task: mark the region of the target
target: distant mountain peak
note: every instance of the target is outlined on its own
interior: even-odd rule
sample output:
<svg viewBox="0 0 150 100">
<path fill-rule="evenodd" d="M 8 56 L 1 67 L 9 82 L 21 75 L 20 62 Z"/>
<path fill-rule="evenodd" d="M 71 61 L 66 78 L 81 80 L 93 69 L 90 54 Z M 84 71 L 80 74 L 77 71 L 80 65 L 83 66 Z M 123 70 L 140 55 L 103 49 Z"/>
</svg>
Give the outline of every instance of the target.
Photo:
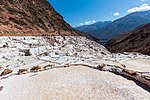
<svg viewBox="0 0 150 100">
<path fill-rule="evenodd" d="M 74 29 L 76 29 L 80 31 L 85 32 L 99 39 L 104 42 L 106 42 L 114 37 L 127 32 L 131 31 L 137 27 L 143 24 L 146 24 L 150 22 L 150 10 L 146 11 L 138 12 L 131 13 L 112 22 L 110 21 L 105 22 L 101 22 L 101 21 L 92 25 L 78 27 Z M 97 28 L 97 24 L 101 26 Z M 106 23 L 107 24 L 102 24 L 102 23 Z"/>
<path fill-rule="evenodd" d="M 94 36 L 94 32 L 107 25 L 113 21 L 99 21 L 95 23 L 90 25 L 85 25 L 73 28 L 82 32 L 83 32 L 87 33 L 93 36 Z"/>
</svg>

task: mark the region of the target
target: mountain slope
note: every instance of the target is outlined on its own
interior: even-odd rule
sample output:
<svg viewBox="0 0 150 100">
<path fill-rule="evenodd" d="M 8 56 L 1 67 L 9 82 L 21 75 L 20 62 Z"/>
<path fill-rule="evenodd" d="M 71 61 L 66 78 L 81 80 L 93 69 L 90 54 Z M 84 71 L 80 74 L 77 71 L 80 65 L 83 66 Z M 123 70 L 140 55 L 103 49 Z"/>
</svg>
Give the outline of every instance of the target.
<svg viewBox="0 0 150 100">
<path fill-rule="evenodd" d="M 88 35 L 75 30 L 68 24 L 63 20 L 62 16 L 59 15 L 49 3 L 47 0 L 1 0 L 0 3 L 1 14 L 0 21 L 0 36 L 1 34 L 0 41 L 0 49 L 3 49 L 1 53 L 0 54 L 0 61 L 1 59 L 0 65 L 1 65 L 5 67 L 7 65 L 6 64 L 17 67 L 23 65 L 17 65 L 21 62 L 16 61 L 16 58 L 22 59 L 23 57 L 27 55 L 31 57 L 31 58 L 31 62 L 30 63 L 34 63 L 34 61 L 32 62 L 32 59 L 34 59 L 39 56 L 44 54 L 45 53 L 49 53 L 48 57 L 50 62 L 51 59 L 53 63 L 62 64 L 61 62 L 62 57 L 69 59 L 70 56 L 77 58 L 79 57 L 84 58 L 85 56 L 85 59 L 92 56 L 101 58 L 106 55 L 111 53 L 105 48 L 105 47 L 98 43 L 94 41 L 95 39 Z M 14 60 L 15 61 L 11 63 L 8 59 Z M 4 61 L 7 60 L 5 64 L 3 65 L 3 61 Z M 27 62 L 23 59 L 23 62 L 24 60 L 27 66 Z M 5 56 L 4 58 L 3 60 L 3 56 Z M 30 60 L 27 56 L 28 60 Z M 37 58 L 35 59 L 39 59 L 41 58 Z M 60 60 L 56 61 L 60 58 Z M 22 37 L 17 37 L 20 36 Z M 34 37 L 37 36 L 39 37 Z"/>
<path fill-rule="evenodd" d="M 2 16 L 0 28 L 1 30 L 0 43 L 0 100 L 34 100 L 69 99 L 95 99 L 99 100 L 112 99 L 118 100 L 123 99 L 131 99 L 142 100 L 150 98 L 147 88 L 149 89 L 149 79 L 148 72 L 150 67 L 140 70 L 142 64 L 136 64 L 136 67 L 126 67 L 126 63 L 122 64 L 123 59 L 130 61 L 133 54 L 123 55 L 125 54 L 111 54 L 105 47 L 98 43 L 94 41 L 89 39 L 82 33 L 73 30 L 63 19 L 52 7 L 46 0 L 1 0 L 1 16 Z M 139 55 L 137 54 L 136 58 L 150 58 L 144 55 Z M 27 36 L 16 36 L 18 35 L 29 35 Z M 54 36 L 44 36 L 46 35 L 56 35 Z M 136 84 L 135 80 L 140 81 Z M 125 75 L 124 77 L 118 76 L 120 75 Z M 129 81 L 126 77 L 130 77 Z M 146 68 L 149 64 L 150 63 L 146 64 Z M 126 68 L 131 68 L 131 71 Z M 30 36 L 32 35 L 39 35 L 37 36 Z M 104 71 L 111 71 L 109 72 L 102 72 Z M 150 60 L 145 60 L 148 62 Z M 116 73 L 119 75 L 115 75 Z"/>
<path fill-rule="evenodd" d="M 95 33 L 97 38 L 102 39 L 108 40 L 122 33 L 128 32 L 134 29 L 140 25 L 149 23 L 150 21 L 150 11 L 146 11 L 142 12 L 138 12 L 132 13 L 126 16 L 116 20 L 113 22 L 102 28 Z"/>
<path fill-rule="evenodd" d="M 150 55 L 150 22 L 149 24 L 143 25 L 134 30 L 130 32 L 117 37 L 109 41 L 106 45 L 107 48 L 112 52 L 139 52 L 145 54 Z"/>
<path fill-rule="evenodd" d="M 95 32 L 102 28 L 103 27 L 109 24 L 110 23 L 112 22 L 110 21 L 103 21 L 105 22 L 100 21 L 98 22 L 97 22 L 91 25 L 85 25 L 77 27 L 75 27 L 75 29 L 80 31 L 83 32 L 90 34 L 91 36 L 95 36 Z"/>
<path fill-rule="evenodd" d="M 47 33 L 50 35 L 75 35 L 79 33 L 75 31 L 69 26 L 71 25 L 68 24 L 64 21 L 62 16 L 57 13 L 47 0 L 7 0 L 0 0 L 0 35 L 36 35 L 47 34 Z"/>
</svg>

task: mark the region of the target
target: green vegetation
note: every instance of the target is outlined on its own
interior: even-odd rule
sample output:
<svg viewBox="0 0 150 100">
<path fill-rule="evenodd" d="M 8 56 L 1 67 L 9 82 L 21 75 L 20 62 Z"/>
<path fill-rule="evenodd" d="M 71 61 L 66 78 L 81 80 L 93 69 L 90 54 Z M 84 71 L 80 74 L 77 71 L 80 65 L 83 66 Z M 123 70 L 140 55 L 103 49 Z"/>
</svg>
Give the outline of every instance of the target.
<svg viewBox="0 0 150 100">
<path fill-rule="evenodd" d="M 1 23 L 4 25 L 8 25 L 10 23 L 7 21 L 3 21 L 5 22 L 1 21 L 0 22 Z"/>
<path fill-rule="evenodd" d="M 22 26 L 26 26 L 28 24 L 26 23 L 22 20 L 18 19 L 20 20 L 18 20 L 14 18 L 10 17 L 9 20 L 12 21 L 12 22 Z"/>
<path fill-rule="evenodd" d="M 10 14 L 16 14 L 18 11 L 16 9 L 9 7 L 6 3 L 4 6 L 8 11 Z"/>
<path fill-rule="evenodd" d="M 3 10 L 2 7 L 1 9 L 0 7 L 0 14 Z"/>
<path fill-rule="evenodd" d="M 14 0 L 8 0 L 8 2 L 13 3 Z"/>
<path fill-rule="evenodd" d="M 18 27 L 20 26 L 14 25 L 14 27 L 20 30 L 22 30 L 22 28 Z"/>
<path fill-rule="evenodd" d="M 8 13 L 15 14 L 17 13 L 17 10 L 13 8 L 9 7 L 5 8 L 10 12 Z"/>
</svg>

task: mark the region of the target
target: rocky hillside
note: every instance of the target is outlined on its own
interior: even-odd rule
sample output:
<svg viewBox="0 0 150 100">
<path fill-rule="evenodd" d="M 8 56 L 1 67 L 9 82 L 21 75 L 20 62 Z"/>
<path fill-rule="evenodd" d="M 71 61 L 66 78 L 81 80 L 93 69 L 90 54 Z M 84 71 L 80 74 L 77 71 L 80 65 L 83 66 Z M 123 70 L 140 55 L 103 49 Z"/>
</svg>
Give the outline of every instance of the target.
<svg viewBox="0 0 150 100">
<path fill-rule="evenodd" d="M 138 28 L 133 31 L 130 32 L 117 37 L 109 41 L 106 45 L 107 48 L 112 52 L 137 52 L 145 54 L 150 55 L 150 24 L 146 24 L 146 25 L 138 27 Z"/>
<path fill-rule="evenodd" d="M 53 35 L 76 35 L 79 33 L 77 32 L 76 32 L 71 28 L 69 24 L 68 24 L 64 21 L 62 16 L 57 13 L 54 9 L 48 2 L 47 0 L 0 0 L 0 35 L 40 35 L 44 34 Z"/>
<path fill-rule="evenodd" d="M 94 36 L 100 39 L 106 40 L 107 41 L 120 34 L 123 33 L 131 31 L 137 27 L 141 25 L 146 24 L 150 22 L 150 11 L 146 11 L 142 12 L 135 12 L 127 15 L 114 21 L 106 26 L 100 29 L 93 34 L 97 34 Z"/>
</svg>

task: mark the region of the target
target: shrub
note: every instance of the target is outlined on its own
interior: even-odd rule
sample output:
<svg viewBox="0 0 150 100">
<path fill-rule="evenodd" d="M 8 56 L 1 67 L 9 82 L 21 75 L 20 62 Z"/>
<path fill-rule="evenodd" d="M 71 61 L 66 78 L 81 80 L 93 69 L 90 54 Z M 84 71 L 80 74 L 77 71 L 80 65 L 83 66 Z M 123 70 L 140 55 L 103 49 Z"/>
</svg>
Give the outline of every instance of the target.
<svg viewBox="0 0 150 100">
<path fill-rule="evenodd" d="M 13 3 L 14 0 L 8 0 L 8 2 Z"/>
<path fill-rule="evenodd" d="M 0 7 L 0 14 L 3 10 L 2 7 L 1 9 Z"/>
<path fill-rule="evenodd" d="M 8 25 L 10 23 L 7 21 L 3 21 L 5 22 L 0 21 L 0 23 L 2 23 L 4 25 Z"/>
<path fill-rule="evenodd" d="M 26 23 L 22 20 L 18 19 L 20 20 L 18 20 L 14 18 L 10 17 L 9 20 L 12 21 L 12 22 L 22 26 L 24 26 L 28 24 Z"/>
<path fill-rule="evenodd" d="M 9 13 L 13 14 L 13 15 L 17 13 L 17 10 L 8 6 L 9 5 L 5 5 L 5 7 L 8 11 Z"/>
</svg>

